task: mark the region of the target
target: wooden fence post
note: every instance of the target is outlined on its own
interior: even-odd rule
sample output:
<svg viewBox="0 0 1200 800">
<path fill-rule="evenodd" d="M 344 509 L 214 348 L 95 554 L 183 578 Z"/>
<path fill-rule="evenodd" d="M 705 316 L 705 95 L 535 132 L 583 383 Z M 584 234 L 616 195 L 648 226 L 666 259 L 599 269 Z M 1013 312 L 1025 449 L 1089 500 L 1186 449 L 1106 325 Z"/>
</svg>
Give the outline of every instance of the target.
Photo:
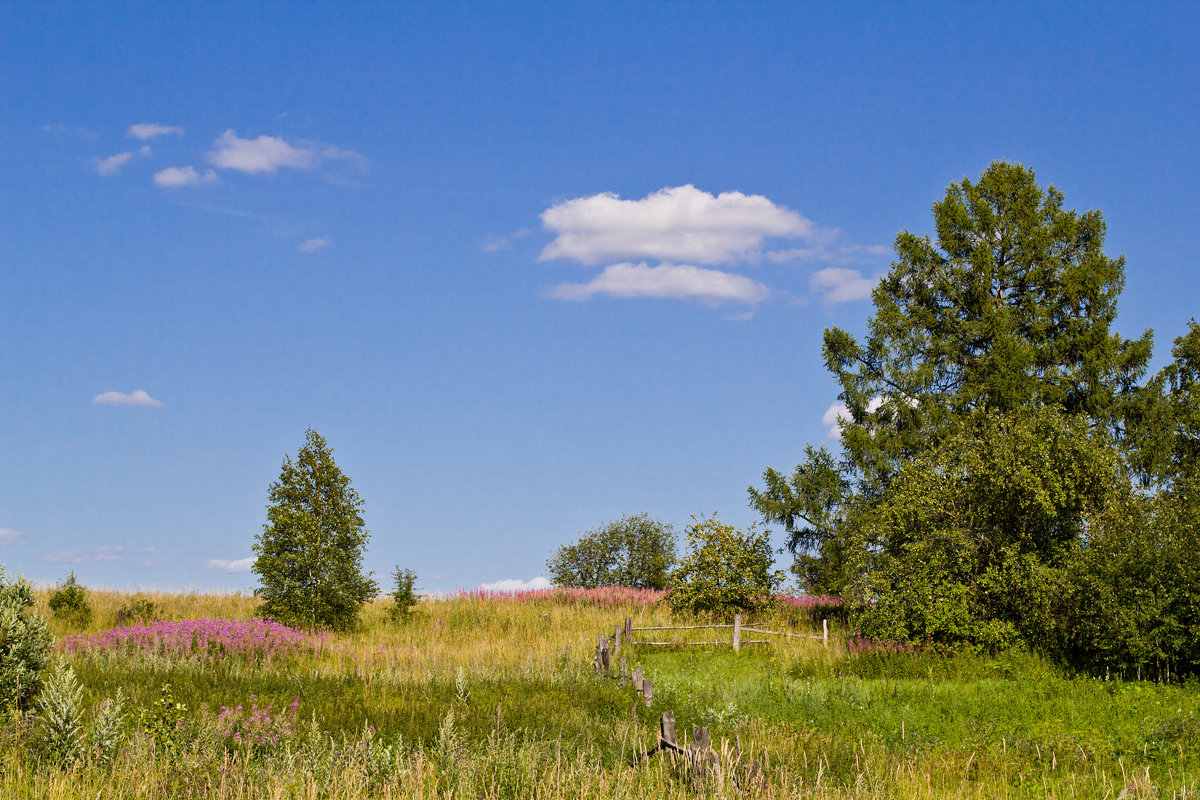
<svg viewBox="0 0 1200 800">
<path fill-rule="evenodd" d="M 600 665 L 603 672 L 606 677 L 611 676 L 611 669 L 610 654 L 608 646 L 608 639 L 606 635 L 602 633 L 599 636 L 599 647 Z"/>
<path fill-rule="evenodd" d="M 619 654 L 622 635 L 622 628 L 619 624 L 615 629 L 613 640 L 613 654 Z"/>
<path fill-rule="evenodd" d="M 735 614 L 733 632 L 732 646 L 735 653 L 740 652 L 741 634 L 741 624 L 742 620 L 740 614 Z"/>
<path fill-rule="evenodd" d="M 648 677 L 643 677 L 643 689 L 642 693 L 644 698 L 645 706 L 651 708 L 653 696 L 652 680 Z"/>
<path fill-rule="evenodd" d="M 643 690 L 643 684 L 644 680 L 643 675 L 643 669 L 640 665 L 634 668 L 632 675 L 632 684 L 635 692 L 641 694 Z"/>
<path fill-rule="evenodd" d="M 827 618 L 823 618 L 822 623 L 823 632 L 822 636 L 823 640 L 823 646 L 828 649 L 828 627 Z"/>
<path fill-rule="evenodd" d="M 632 638 L 632 619 L 626 616 L 624 624 L 625 638 L 628 643 Z"/>
<path fill-rule="evenodd" d="M 126 612 L 125 608 L 120 608 L 117 613 L 117 627 L 124 627 L 126 622 Z"/>
<path fill-rule="evenodd" d="M 660 747 L 665 744 L 670 746 L 666 749 L 678 750 L 675 728 L 675 721 L 673 711 L 668 710 L 663 713 L 660 720 Z"/>
<path fill-rule="evenodd" d="M 625 656 L 621 656 L 618 661 L 619 667 L 619 677 L 622 683 L 626 681 L 627 677 L 627 661 Z"/>
</svg>

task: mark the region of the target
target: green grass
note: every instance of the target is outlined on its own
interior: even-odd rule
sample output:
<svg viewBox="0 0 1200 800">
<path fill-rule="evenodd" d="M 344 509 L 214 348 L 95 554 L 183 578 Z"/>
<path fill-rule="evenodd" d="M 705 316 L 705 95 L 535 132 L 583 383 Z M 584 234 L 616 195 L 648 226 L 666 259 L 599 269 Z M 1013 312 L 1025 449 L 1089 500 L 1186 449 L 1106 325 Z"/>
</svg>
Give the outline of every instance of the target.
<svg viewBox="0 0 1200 800">
<path fill-rule="evenodd" d="M 836 642 L 827 650 L 816 640 L 790 640 L 746 647 L 736 655 L 727 647 L 625 647 L 621 653 L 653 679 L 655 702 L 648 710 L 627 685 L 595 676 L 590 664 L 598 630 L 610 631 L 628 614 L 637 626 L 692 623 L 662 607 L 597 608 L 532 601 L 456 600 L 421 604 L 403 624 L 389 622 L 384 601 L 368 607 L 361 631 L 335 637 L 320 653 L 259 661 L 240 658 L 217 660 L 111 653 L 70 656 L 92 707 L 121 690 L 129 700 L 129 737 L 111 764 L 89 763 L 65 771 L 40 761 L 29 734 L 6 723 L 0 740 L 0 798 L 26 798 L 489 797 L 603 798 L 768 796 L 786 798 L 1118 797 L 1194 797 L 1200 785 L 1200 693 L 1197 686 L 1095 680 L 1068 674 L 1035 656 L 1012 653 L 997 658 L 875 652 L 847 654 Z M 723 773 L 699 783 L 667 758 L 635 759 L 656 741 L 658 714 L 674 709 L 680 734 L 687 735 L 693 725 L 707 725 L 722 756 Z M 215 721 L 221 706 L 287 706 L 299 699 L 299 722 L 278 746 L 249 749 L 220 737 Z M 164 683 L 187 709 L 178 749 L 167 751 L 137 730 L 138 715 L 155 707 Z M 155 604 L 174 618 L 251 614 L 253 598 L 156 595 Z M 792 611 L 776 609 L 758 621 L 773 629 L 813 633 L 812 621 Z M 95 594 L 91 631 L 101 627 L 129 597 Z M 740 766 L 754 759 L 766 764 L 766 786 L 739 784 Z M 712 630 L 677 634 L 678 641 L 712 638 Z M 61 619 L 52 623 L 58 636 L 78 631 Z"/>
</svg>

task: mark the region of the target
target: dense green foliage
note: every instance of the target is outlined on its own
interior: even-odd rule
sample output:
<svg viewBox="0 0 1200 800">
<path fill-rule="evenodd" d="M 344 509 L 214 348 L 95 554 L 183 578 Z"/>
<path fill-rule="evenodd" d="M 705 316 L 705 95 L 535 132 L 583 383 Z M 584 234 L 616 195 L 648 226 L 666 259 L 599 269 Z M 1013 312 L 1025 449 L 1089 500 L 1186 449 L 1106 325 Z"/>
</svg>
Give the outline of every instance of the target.
<svg viewBox="0 0 1200 800">
<path fill-rule="evenodd" d="M 825 331 L 824 356 L 844 403 L 839 455 L 812 446 L 791 475 L 768 469 L 749 499 L 766 521 L 783 524 L 795 559 L 793 570 L 811 592 L 835 592 L 861 601 L 854 623 L 868 636 L 997 649 L 1023 644 L 1088 669 L 1195 673 L 1199 592 L 1195 490 L 1200 439 L 1200 330 L 1194 321 L 1175 345 L 1175 361 L 1142 386 L 1153 337 L 1126 340 L 1112 330 L 1124 277 L 1124 260 L 1103 253 L 1105 225 L 1099 211 L 1066 211 L 1061 191 L 1039 187 L 1031 169 L 996 161 L 978 177 L 954 184 L 933 208 L 936 240 L 904 231 L 895 238 L 896 259 L 873 293 L 874 310 L 863 341 L 836 327 Z"/>
<path fill-rule="evenodd" d="M 350 479 L 335 465 L 331 448 L 316 431 L 309 429 L 294 462 L 286 455 L 279 480 L 271 485 L 269 492 L 268 520 L 252 548 L 257 556 L 253 569 L 261 581 L 259 594 L 263 601 L 263 613 L 279 621 L 314 627 L 346 628 L 353 624 L 362 606 L 377 593 L 377 583 L 362 571 L 363 552 L 369 537 L 362 515 L 363 501 L 350 485 Z"/>
<path fill-rule="evenodd" d="M 415 587 L 416 573 L 410 569 L 406 569 L 396 566 L 393 575 L 393 589 L 390 595 L 394 605 L 390 610 L 391 615 L 394 620 L 403 620 L 419 602 L 419 596 Z"/>
<path fill-rule="evenodd" d="M 31 585 L 23 576 L 14 581 L 6 581 L 4 567 L 0 565 L 0 713 L 14 708 L 23 709 L 37 693 L 41 685 L 43 671 L 48 664 L 53 638 L 46 623 L 41 616 L 31 611 L 34 604 Z"/>
<path fill-rule="evenodd" d="M 85 625 L 91 620 L 92 610 L 87 598 L 86 590 L 78 581 L 72 570 L 66 580 L 55 588 L 49 599 L 49 606 L 54 616 L 71 619 L 77 623 Z"/>
<path fill-rule="evenodd" d="M 670 572 L 675 563 L 675 539 L 673 527 L 643 513 L 627 515 L 618 520 L 605 523 L 581 536 L 577 542 L 560 547 L 546 564 L 551 579 L 555 585 L 590 588 L 618 585 L 644 589 L 664 589 L 667 585 Z"/>
<path fill-rule="evenodd" d="M 767 531 L 759 531 L 753 527 L 744 532 L 720 521 L 715 514 L 707 518 L 694 518 L 686 530 L 686 552 L 671 576 L 669 601 L 673 609 L 693 611 L 722 611 L 734 609 L 756 609 L 769 601 L 782 580 L 782 573 L 772 570 L 773 552 Z"/>
</svg>

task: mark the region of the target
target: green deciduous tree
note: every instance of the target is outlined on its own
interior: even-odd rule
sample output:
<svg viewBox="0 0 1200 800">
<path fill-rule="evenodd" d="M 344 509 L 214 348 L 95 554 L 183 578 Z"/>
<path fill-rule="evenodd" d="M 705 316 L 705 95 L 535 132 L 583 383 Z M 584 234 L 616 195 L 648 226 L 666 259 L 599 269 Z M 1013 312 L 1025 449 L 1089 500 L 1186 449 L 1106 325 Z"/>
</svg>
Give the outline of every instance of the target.
<svg viewBox="0 0 1200 800">
<path fill-rule="evenodd" d="M 744 532 L 720 521 L 715 514 L 706 519 L 694 518 L 686 530 L 686 552 L 671 576 L 669 601 L 676 610 L 703 611 L 720 611 L 734 609 L 750 610 L 769 603 L 784 574 L 773 569 L 773 552 L 767 531 L 760 531 L 753 527 Z"/>
<path fill-rule="evenodd" d="M 666 588 L 670 571 L 675 562 L 675 537 L 673 527 L 642 513 L 606 523 L 582 535 L 576 543 L 560 547 L 548 561 L 547 566 L 552 582 L 561 586 L 595 587 L 613 585 L 658 589 Z"/>
<path fill-rule="evenodd" d="M 971 412 L 957 432 L 907 463 L 864 522 L 876 549 L 859 549 L 860 556 L 874 562 L 864 566 L 865 594 L 880 601 L 866 608 L 858 620 L 864 634 L 885 639 L 930 639 L 939 643 L 969 643 L 990 651 L 1020 644 L 1058 651 L 1063 596 L 1071 583 L 1070 570 L 1089 524 L 1105 512 L 1124 480 L 1114 448 L 1084 420 L 1051 407 L 1030 407 L 1005 413 L 981 410 Z"/>
<path fill-rule="evenodd" d="M 335 464 L 331 448 L 315 430 L 309 429 L 294 462 L 286 455 L 280 477 L 269 489 L 268 520 L 253 547 L 257 557 L 252 570 L 260 577 L 264 613 L 277 620 L 310 627 L 345 628 L 353 624 L 361 607 L 377 594 L 377 583 L 362 571 L 362 556 L 369 537 L 362 515 L 363 501 L 350 485 L 350 479 Z"/>
<path fill-rule="evenodd" d="M 825 364 L 838 383 L 845 408 L 838 459 L 823 449 L 809 448 L 804 462 L 790 475 L 767 469 L 764 488 L 750 490 L 751 502 L 767 521 L 782 523 L 791 537 L 788 544 L 798 555 L 821 559 L 823 570 L 802 562 L 798 573 L 831 576 L 843 585 L 809 587 L 848 589 L 856 578 L 848 564 L 867 564 L 852 555 L 875 547 L 864 523 L 908 463 L 961 432 L 974 411 L 1005 414 L 1029 407 L 1048 407 L 1120 436 L 1129 411 L 1140 400 L 1137 385 L 1151 352 L 1151 333 L 1131 342 L 1111 330 L 1124 280 L 1124 260 L 1103 253 L 1105 226 L 1100 211 L 1067 211 L 1060 190 L 1039 187 L 1032 171 L 1018 164 L 994 162 L 974 181 L 966 179 L 949 187 L 944 198 L 932 207 L 937 241 L 905 231 L 895 238 L 896 259 L 872 295 L 875 311 L 862 342 L 838 327 L 825 330 Z"/>
</svg>

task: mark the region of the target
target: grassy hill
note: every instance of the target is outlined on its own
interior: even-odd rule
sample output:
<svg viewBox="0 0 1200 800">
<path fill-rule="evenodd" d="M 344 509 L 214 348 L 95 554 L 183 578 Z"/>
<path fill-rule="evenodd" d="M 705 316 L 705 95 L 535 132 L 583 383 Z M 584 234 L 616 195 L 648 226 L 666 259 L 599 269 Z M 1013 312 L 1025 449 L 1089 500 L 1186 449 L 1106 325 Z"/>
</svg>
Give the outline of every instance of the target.
<svg viewBox="0 0 1200 800">
<path fill-rule="evenodd" d="M 124 696 L 123 740 L 108 752 L 97 746 L 73 766 L 56 765 L 41 739 L 43 723 L 11 718 L 0 735 L 0 798 L 535 797 L 539 798 L 748 797 L 1191 797 L 1200 791 L 1200 694 L 1196 686 L 1125 682 L 1069 675 L 1033 656 L 956 657 L 850 642 L 835 622 L 828 649 L 818 640 L 787 639 L 743 646 L 623 647 L 621 653 L 653 679 L 654 701 L 649 709 L 625 683 L 596 676 L 591 664 L 598 636 L 632 616 L 635 626 L 696 624 L 643 597 L 611 591 L 589 595 L 471 596 L 421 603 L 406 621 L 390 621 L 384 600 L 367 607 L 361 631 L 340 635 L 281 632 L 262 625 L 186 621 L 251 619 L 256 601 L 238 596 L 91 594 L 94 615 L 85 629 L 52 619 L 61 661 L 73 668 L 81 684 L 85 729 L 109 697 Z M 663 754 L 638 760 L 657 743 L 659 714 L 672 709 L 680 732 L 708 725 L 721 769 L 696 775 Z M 775 630 L 814 633 L 820 628 L 803 610 L 783 606 L 755 618 Z M 657 634 L 680 641 L 713 639 L 714 630 Z M 764 781 L 748 780 L 745 766 L 755 760 L 764 767 Z M 121 607 L 127 610 L 127 630 L 110 635 Z"/>
</svg>

